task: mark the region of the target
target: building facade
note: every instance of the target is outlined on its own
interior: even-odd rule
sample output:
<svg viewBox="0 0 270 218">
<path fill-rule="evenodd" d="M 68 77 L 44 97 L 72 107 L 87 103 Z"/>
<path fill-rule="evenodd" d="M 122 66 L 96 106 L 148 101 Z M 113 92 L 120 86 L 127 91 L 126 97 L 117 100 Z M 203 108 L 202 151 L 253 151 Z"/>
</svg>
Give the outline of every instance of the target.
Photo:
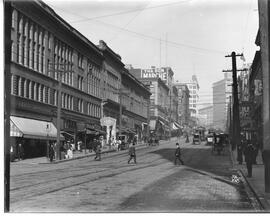
<svg viewBox="0 0 270 218">
<path fill-rule="evenodd" d="M 213 105 L 212 105 L 199 109 L 198 114 L 199 114 L 199 118 L 200 126 L 203 126 L 207 128 L 208 129 L 213 128 Z"/>
<path fill-rule="evenodd" d="M 159 128 L 161 131 L 156 131 L 160 137 L 168 137 L 176 134 L 180 128 L 180 124 L 178 122 L 179 117 L 178 114 L 178 109 L 179 105 L 177 88 L 173 86 L 173 77 L 174 73 L 170 67 L 164 67 L 160 68 L 152 67 L 150 69 L 146 69 L 134 68 L 130 65 L 128 65 L 129 72 L 142 82 L 149 86 L 152 94 L 151 98 L 152 100 L 150 106 L 150 113 L 154 113 L 154 117 L 152 116 L 150 117 L 157 121 L 152 121 L 152 126 L 149 127 L 152 129 L 159 129 L 153 127 L 157 125 L 155 124 L 161 123 L 164 127 L 163 129 Z M 158 117 L 160 117 L 160 122 L 158 122 Z M 154 108 L 155 112 L 152 112 Z M 168 88 L 168 93 L 166 92 Z"/>
<path fill-rule="evenodd" d="M 249 117 L 252 123 L 251 124 L 251 130 L 253 130 L 253 135 L 252 140 L 257 141 L 261 149 L 261 147 L 263 143 L 262 138 L 263 140 L 263 116 L 262 118 L 263 112 L 262 108 L 263 100 L 263 86 L 262 73 L 261 56 L 260 51 L 256 51 L 256 53 L 251 66 L 250 71 L 248 83 L 249 91 L 249 100 L 250 104 Z"/>
<path fill-rule="evenodd" d="M 100 130 L 101 101 L 100 86 L 100 79 L 103 57 L 99 49 L 62 19 L 51 9 L 47 5 L 40 1 L 21 2 L 15 1 L 12 4 L 12 25 L 11 34 L 12 46 L 11 69 L 11 122 L 21 130 L 21 137 L 14 137 L 13 143 L 21 142 L 24 147 L 26 157 L 45 155 L 46 151 L 46 137 L 42 137 L 45 131 L 48 137 L 56 127 L 58 100 L 58 93 L 60 88 L 61 94 L 61 131 L 63 136 L 67 139 L 72 139 L 76 141 L 83 139 L 86 128 L 90 128 Z M 17 123 L 20 118 L 26 119 L 30 122 L 34 123 L 38 122 L 37 127 L 33 131 L 26 134 L 26 125 Z M 55 141 L 55 134 L 47 138 Z M 46 128 L 43 128 L 42 122 L 47 122 Z M 61 78 L 61 90 L 59 81 Z"/>
<path fill-rule="evenodd" d="M 147 128 L 148 123 L 150 115 L 148 108 L 150 100 L 151 93 L 148 87 L 135 78 L 127 69 L 124 69 L 121 80 L 122 81 L 121 85 L 120 94 L 122 108 L 122 112 L 121 119 L 122 119 L 121 126 L 121 133 L 125 133 L 128 134 L 130 139 L 135 136 L 138 141 L 142 141 L 148 137 Z"/>
<path fill-rule="evenodd" d="M 189 107 L 191 119 L 195 122 L 192 123 L 196 125 L 198 112 L 198 105 L 199 97 L 198 93 L 200 88 L 198 80 L 196 76 L 197 75 L 192 75 L 192 80 L 190 82 L 186 83 L 185 83 L 188 87 L 190 96 L 189 101 Z"/>
<path fill-rule="evenodd" d="M 188 125 L 189 123 L 190 114 L 189 107 L 189 98 L 190 96 L 188 87 L 186 84 L 178 83 L 174 83 L 174 85 L 178 90 L 178 104 L 179 102 L 178 111 L 178 116 L 179 120 L 178 120 L 181 126 Z"/>
<path fill-rule="evenodd" d="M 224 79 L 221 80 L 217 82 L 213 83 L 213 124 L 214 128 L 216 128 L 220 129 L 224 131 L 226 128 L 227 116 L 228 110 L 228 106 L 230 99 L 231 94 L 232 74 L 230 73 L 224 73 Z"/>
<path fill-rule="evenodd" d="M 148 89 L 125 69 L 120 56 L 114 52 L 102 41 L 96 46 L 59 16 L 47 5 L 41 1 L 31 1 L 27 2 L 13 1 L 12 5 L 11 50 L 11 125 L 10 136 L 15 147 L 20 143 L 24 145 L 25 157 L 43 156 L 47 154 L 48 144 L 56 141 L 58 132 L 56 128 L 59 123 L 60 137 L 61 141 L 72 141 L 76 146 L 80 140 L 83 146 L 88 146 L 93 139 L 102 135 L 108 138 L 113 132 L 115 137 L 117 132 L 121 131 L 119 125 L 121 118 L 124 129 L 141 139 L 143 135 L 143 130 L 148 118 L 147 111 L 150 93 Z M 110 118 L 115 124 L 113 129 L 107 130 L 102 119 L 106 116 Z M 126 91 L 130 94 L 125 98 Z M 122 114 L 119 112 L 122 105 Z"/>
</svg>

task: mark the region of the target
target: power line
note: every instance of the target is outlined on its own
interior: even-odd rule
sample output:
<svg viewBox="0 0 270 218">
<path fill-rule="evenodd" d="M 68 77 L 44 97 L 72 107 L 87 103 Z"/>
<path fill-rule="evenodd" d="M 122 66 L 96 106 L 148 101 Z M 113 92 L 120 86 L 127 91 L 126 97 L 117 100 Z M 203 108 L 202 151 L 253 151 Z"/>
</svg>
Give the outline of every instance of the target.
<svg viewBox="0 0 270 218">
<path fill-rule="evenodd" d="M 102 21 L 91 19 L 94 21 L 103 25 L 108 26 L 112 28 L 118 29 L 129 33 L 135 34 L 136 36 L 151 39 L 157 41 L 165 42 L 166 43 L 171 44 L 171 46 L 174 45 L 173 47 L 175 47 L 180 48 L 177 46 L 198 50 L 205 51 L 203 52 L 218 53 L 224 55 L 225 51 L 210 49 L 199 47 L 182 43 L 171 41 L 161 39 L 157 37 L 152 36 L 137 32 L 121 27 L 111 24 Z M 82 16 L 75 13 L 64 10 L 61 9 L 61 10 L 74 15 L 81 16 L 82 18 Z M 71 21 L 70 23 L 72 23 Z"/>
<path fill-rule="evenodd" d="M 93 17 L 87 18 L 89 17 L 84 17 L 84 19 L 73 21 L 70 23 L 77 23 L 84 22 L 97 19 L 108 17 L 117 16 L 125 14 L 134 13 L 134 12 L 142 10 L 143 9 L 134 9 L 132 10 L 131 10 L 115 13 L 104 15 Z M 185 0 L 187 1 L 183 1 L 171 3 L 155 6 L 144 8 L 144 10 L 147 10 L 157 8 L 165 7 L 177 4 L 180 4 L 192 1 L 193 0 Z"/>
<path fill-rule="evenodd" d="M 135 14 L 135 16 L 130 19 L 123 27 L 124 28 L 126 28 L 135 18 L 139 16 L 139 14 L 146 9 L 147 5 L 148 5 L 152 2 L 150 0 L 139 12 L 139 13 Z M 119 32 L 115 34 L 116 35 L 112 37 L 111 40 L 113 40 L 120 31 Z"/>
</svg>

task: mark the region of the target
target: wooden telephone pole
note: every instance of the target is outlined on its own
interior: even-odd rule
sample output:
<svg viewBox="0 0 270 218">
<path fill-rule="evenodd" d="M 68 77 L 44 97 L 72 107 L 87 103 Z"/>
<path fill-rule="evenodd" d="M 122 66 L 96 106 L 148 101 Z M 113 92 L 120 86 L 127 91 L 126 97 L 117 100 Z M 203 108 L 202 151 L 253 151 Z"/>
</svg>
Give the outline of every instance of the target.
<svg viewBox="0 0 270 218">
<path fill-rule="evenodd" d="M 235 149 L 238 144 L 239 146 L 240 142 L 240 124 L 239 107 L 238 92 L 237 75 L 237 71 L 246 71 L 246 69 L 241 69 L 237 70 L 236 57 L 239 56 L 243 57 L 243 54 L 237 54 L 234 52 L 232 52 L 231 55 L 224 56 L 227 57 L 231 57 L 232 59 L 232 70 L 223 70 L 223 72 L 232 72 L 232 76 L 233 82 L 232 86 L 233 100 L 233 118 L 232 135 L 232 139 L 233 149 Z"/>
</svg>

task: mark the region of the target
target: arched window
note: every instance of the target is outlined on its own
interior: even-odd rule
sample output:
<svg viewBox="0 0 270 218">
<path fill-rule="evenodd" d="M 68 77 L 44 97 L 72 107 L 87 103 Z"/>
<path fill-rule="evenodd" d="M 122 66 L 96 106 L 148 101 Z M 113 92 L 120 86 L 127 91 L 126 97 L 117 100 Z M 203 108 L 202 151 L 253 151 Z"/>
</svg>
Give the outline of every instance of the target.
<svg viewBox="0 0 270 218">
<path fill-rule="evenodd" d="M 44 88 L 43 90 L 44 86 L 40 84 L 39 87 L 39 97 L 38 101 L 43 102 L 43 97 L 44 91 L 43 93 Z"/>
<path fill-rule="evenodd" d="M 33 85 L 34 87 L 34 85 L 32 81 L 29 82 L 29 87 L 28 87 L 29 89 L 28 93 L 29 91 L 29 98 L 32 99 L 33 99 L 34 95 L 33 91 L 34 91 Z"/>
<path fill-rule="evenodd" d="M 16 24 L 16 10 L 14 9 L 12 9 L 12 28 L 15 28 Z"/>
<path fill-rule="evenodd" d="M 23 33 L 23 18 L 21 15 L 19 18 L 19 31 L 22 35 Z"/>
<path fill-rule="evenodd" d="M 29 89 L 29 80 L 25 79 L 24 84 L 24 97 L 27 98 L 29 97 L 29 91 L 28 93 Z"/>
</svg>

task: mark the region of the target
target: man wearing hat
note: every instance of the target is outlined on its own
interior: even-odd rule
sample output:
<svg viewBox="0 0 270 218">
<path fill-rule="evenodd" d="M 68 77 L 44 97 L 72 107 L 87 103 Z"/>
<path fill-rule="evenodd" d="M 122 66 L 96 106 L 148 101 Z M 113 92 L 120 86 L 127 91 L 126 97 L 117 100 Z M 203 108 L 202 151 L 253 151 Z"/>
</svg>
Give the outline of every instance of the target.
<svg viewBox="0 0 270 218">
<path fill-rule="evenodd" d="M 175 166 L 178 159 L 180 161 L 183 166 L 184 164 L 184 163 L 182 159 L 181 158 L 181 152 L 180 148 L 179 143 L 176 143 L 177 149 L 176 147 L 175 154 L 175 162 L 174 160 Z"/>
</svg>

